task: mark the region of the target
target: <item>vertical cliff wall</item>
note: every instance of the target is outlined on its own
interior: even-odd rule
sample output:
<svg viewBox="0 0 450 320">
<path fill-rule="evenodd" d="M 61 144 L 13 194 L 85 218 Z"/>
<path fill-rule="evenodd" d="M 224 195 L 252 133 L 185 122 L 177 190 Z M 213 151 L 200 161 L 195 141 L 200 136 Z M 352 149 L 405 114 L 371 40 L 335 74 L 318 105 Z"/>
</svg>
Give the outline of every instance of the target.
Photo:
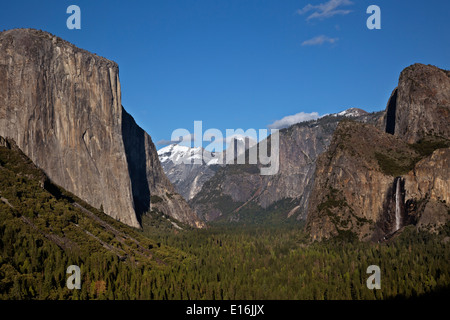
<svg viewBox="0 0 450 320">
<path fill-rule="evenodd" d="M 170 184 L 165 180 L 151 139 L 122 108 L 118 65 L 113 62 L 81 49 L 61 39 L 44 32 L 30 29 L 18 29 L 0 32 L 0 135 L 15 140 L 20 149 L 56 183 L 96 207 L 103 207 L 105 213 L 131 226 L 138 227 L 140 214 L 149 208 L 150 194 L 165 189 L 171 190 Z M 195 215 L 185 204 L 180 204 L 185 214 L 169 211 L 165 214 L 186 218 L 185 222 L 192 223 L 196 220 Z"/>
<path fill-rule="evenodd" d="M 420 64 L 414 64 L 404 69 L 400 74 L 398 87 L 394 92 L 387 106 L 386 121 L 386 132 L 395 134 L 409 143 L 414 143 L 429 135 L 439 136 L 450 140 L 450 72 L 433 66 Z"/>
</svg>

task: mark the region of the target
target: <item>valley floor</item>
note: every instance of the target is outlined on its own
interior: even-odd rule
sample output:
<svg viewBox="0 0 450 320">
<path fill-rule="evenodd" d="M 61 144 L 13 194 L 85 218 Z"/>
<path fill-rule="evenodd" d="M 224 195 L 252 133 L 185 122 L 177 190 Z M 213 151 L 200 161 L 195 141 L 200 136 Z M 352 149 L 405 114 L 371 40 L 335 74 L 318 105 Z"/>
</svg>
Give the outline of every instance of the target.
<svg viewBox="0 0 450 320">
<path fill-rule="evenodd" d="M 449 245 L 450 225 L 446 225 L 439 234 L 420 233 L 412 226 L 405 229 L 401 235 L 385 243 L 373 243 L 351 242 L 340 239 L 319 243 L 312 243 L 297 225 L 291 226 L 284 225 L 271 227 L 213 227 L 207 230 L 189 231 L 158 237 L 163 244 L 182 250 L 190 257 L 179 269 L 171 272 L 176 274 L 180 272 L 184 274 L 182 282 L 185 295 L 175 298 L 214 299 L 281 299 L 285 300 L 312 299 L 369 299 L 390 299 L 424 297 L 449 293 L 450 283 L 450 249 Z M 372 275 L 367 273 L 367 268 L 371 265 L 380 266 L 381 276 L 381 289 L 376 290 L 367 289 L 367 279 Z"/>
</svg>

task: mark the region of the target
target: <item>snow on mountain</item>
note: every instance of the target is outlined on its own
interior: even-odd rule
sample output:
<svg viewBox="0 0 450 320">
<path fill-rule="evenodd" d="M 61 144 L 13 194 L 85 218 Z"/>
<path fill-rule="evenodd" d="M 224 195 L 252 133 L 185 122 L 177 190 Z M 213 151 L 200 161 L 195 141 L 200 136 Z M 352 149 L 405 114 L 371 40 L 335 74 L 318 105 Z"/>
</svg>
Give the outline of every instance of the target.
<svg viewBox="0 0 450 320">
<path fill-rule="evenodd" d="M 216 169 L 213 165 L 218 163 L 218 154 L 210 152 L 200 147 L 195 147 L 193 148 L 176 144 L 172 144 L 159 150 L 158 155 L 164 171 L 169 179 L 175 187 L 178 193 L 188 200 L 194 197 L 200 190 L 204 183 L 214 175 Z"/>
<path fill-rule="evenodd" d="M 217 169 L 225 163 L 227 153 L 233 152 L 235 158 L 247 149 L 255 145 L 256 141 L 246 136 L 237 134 L 224 140 L 228 145 L 228 148 L 222 152 L 211 152 L 201 147 L 190 147 L 177 144 L 172 144 L 158 150 L 158 156 L 165 173 L 177 190 L 186 200 L 190 200 L 200 191 L 203 184 L 211 178 L 215 173 Z"/>
<path fill-rule="evenodd" d="M 182 163 L 187 164 L 207 164 L 213 157 L 214 159 L 214 154 L 200 147 L 190 148 L 192 147 L 177 145 L 179 144 L 172 144 L 157 151 L 161 163 L 164 163 L 170 161 L 177 165 Z M 197 163 L 194 161 L 197 160 Z"/>
<path fill-rule="evenodd" d="M 161 164 L 170 161 L 175 164 L 194 164 L 213 165 L 222 164 L 221 160 L 222 152 L 211 152 L 201 147 L 190 147 L 177 144 L 172 144 L 158 150 L 158 154 Z M 237 134 L 225 139 L 229 147 L 224 152 L 223 156 L 228 152 L 234 151 L 234 158 L 249 148 L 254 146 L 257 142 L 253 138 L 243 135 Z"/>
<path fill-rule="evenodd" d="M 368 114 L 368 112 L 358 108 L 350 108 L 340 112 L 332 115 L 336 116 L 355 117 L 362 116 Z"/>
</svg>

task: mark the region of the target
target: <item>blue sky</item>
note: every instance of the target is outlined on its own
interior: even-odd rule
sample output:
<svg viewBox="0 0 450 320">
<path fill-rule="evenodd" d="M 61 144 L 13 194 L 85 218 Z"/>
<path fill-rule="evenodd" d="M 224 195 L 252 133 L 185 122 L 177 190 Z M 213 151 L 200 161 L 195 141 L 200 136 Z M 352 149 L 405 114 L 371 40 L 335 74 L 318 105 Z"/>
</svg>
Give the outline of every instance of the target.
<svg viewBox="0 0 450 320">
<path fill-rule="evenodd" d="M 152 137 L 154 142 L 170 139 L 173 130 L 184 127 L 193 133 L 194 120 L 203 120 L 203 129 L 216 128 L 225 133 L 225 129 L 263 129 L 286 116 L 297 114 L 301 112 L 322 114 L 338 112 L 351 107 L 359 107 L 371 112 L 384 109 L 390 94 L 396 85 L 402 69 L 416 62 L 435 65 L 441 68 L 450 69 L 449 17 L 450 1 L 434 0 L 423 1 L 389 0 L 296 0 L 225 0 L 75 1 L 25 1 L 4 1 L 0 14 L 0 29 L 30 27 L 48 31 L 69 41 L 80 47 L 119 63 L 123 105 Z M 374 4 L 381 8 L 381 30 L 370 30 L 366 27 L 367 7 Z M 81 30 L 67 30 L 67 6 L 75 4 L 81 8 Z"/>
</svg>

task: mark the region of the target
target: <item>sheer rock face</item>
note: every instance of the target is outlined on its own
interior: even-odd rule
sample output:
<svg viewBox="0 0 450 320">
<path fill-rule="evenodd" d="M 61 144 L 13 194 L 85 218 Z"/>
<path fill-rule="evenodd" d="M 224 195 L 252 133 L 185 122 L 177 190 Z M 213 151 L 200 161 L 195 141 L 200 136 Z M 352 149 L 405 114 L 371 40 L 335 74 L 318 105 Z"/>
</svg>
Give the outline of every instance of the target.
<svg viewBox="0 0 450 320">
<path fill-rule="evenodd" d="M 385 223 L 383 215 L 385 202 L 395 178 L 383 172 L 377 161 L 376 154 L 385 154 L 390 147 L 390 152 L 398 154 L 400 158 L 413 158 L 418 155 L 413 151 L 409 149 L 408 145 L 400 139 L 377 129 L 372 125 L 353 122 L 341 122 L 335 132 L 329 149 L 318 158 L 314 184 L 309 203 L 307 222 L 307 228 L 315 240 L 336 236 L 347 231 L 355 233 L 362 239 L 371 238 L 376 230 L 376 223 Z M 387 228 L 392 227 L 389 222 Z"/>
<path fill-rule="evenodd" d="M 395 106 L 389 123 L 395 123 L 395 127 L 394 134 L 400 137 L 409 143 L 414 143 L 428 135 L 440 136 L 450 140 L 450 72 L 433 66 L 420 64 L 415 64 L 404 69 L 400 74 L 398 87 L 391 98 L 393 101 L 388 105 Z M 392 121 L 392 116 L 396 119 Z"/>
<path fill-rule="evenodd" d="M 421 156 L 413 147 L 401 139 L 381 131 L 370 125 L 353 122 L 341 122 L 336 130 L 328 150 L 318 157 L 314 184 L 309 203 L 307 223 L 307 229 L 315 240 L 343 235 L 347 232 L 354 233 L 360 240 L 378 240 L 397 231 L 395 213 L 399 209 L 400 227 L 413 224 L 435 228 L 449 220 L 448 205 L 450 194 L 449 175 L 450 148 L 437 149 L 430 155 L 415 163 Z M 402 171 L 397 174 L 389 173 L 389 165 Z M 396 190 L 396 181 L 400 179 L 400 188 Z M 395 197 L 398 190 L 399 198 Z"/>
<path fill-rule="evenodd" d="M 415 166 L 406 176 L 406 190 L 408 191 L 407 196 L 409 197 L 418 199 L 427 197 L 432 200 L 450 203 L 450 169 L 450 148 L 443 148 L 434 151 L 430 156 L 418 162 Z"/>
<path fill-rule="evenodd" d="M 449 105 L 450 89 L 449 72 L 433 67 L 416 64 L 405 69 L 401 74 L 398 87 L 394 90 L 388 102 L 384 119 L 384 130 L 354 122 L 341 122 L 333 135 L 333 139 L 327 151 L 318 158 L 315 179 L 308 207 L 307 229 L 315 240 L 342 235 L 347 236 L 351 233 L 364 240 L 378 240 L 391 235 L 397 231 L 396 222 L 400 221 L 400 228 L 412 223 L 422 228 L 435 229 L 449 220 L 450 175 Z"/>
<path fill-rule="evenodd" d="M 405 177 L 405 195 L 406 203 L 409 201 L 412 206 L 416 207 L 420 204 L 419 210 L 420 215 L 416 219 L 419 227 L 428 228 L 432 230 L 436 230 L 440 226 L 446 223 L 450 218 L 449 203 L 450 205 L 450 148 L 443 148 L 434 151 L 430 156 L 418 162 L 415 166 Z M 425 200 L 420 203 L 421 199 Z"/>
<path fill-rule="evenodd" d="M 118 65 L 113 62 L 90 53 L 45 32 L 28 29 L 19 29 L 0 32 L 0 135 L 12 138 L 23 152 L 57 184 L 98 208 L 102 207 L 107 214 L 131 226 L 139 227 L 140 214 L 150 207 L 150 194 L 171 193 L 173 189 L 161 169 L 154 146 L 149 137 L 122 108 Z M 167 214 L 193 224 L 196 220 L 193 213 L 183 201 L 169 199 L 172 204 L 165 204 L 170 208 Z"/>
</svg>

